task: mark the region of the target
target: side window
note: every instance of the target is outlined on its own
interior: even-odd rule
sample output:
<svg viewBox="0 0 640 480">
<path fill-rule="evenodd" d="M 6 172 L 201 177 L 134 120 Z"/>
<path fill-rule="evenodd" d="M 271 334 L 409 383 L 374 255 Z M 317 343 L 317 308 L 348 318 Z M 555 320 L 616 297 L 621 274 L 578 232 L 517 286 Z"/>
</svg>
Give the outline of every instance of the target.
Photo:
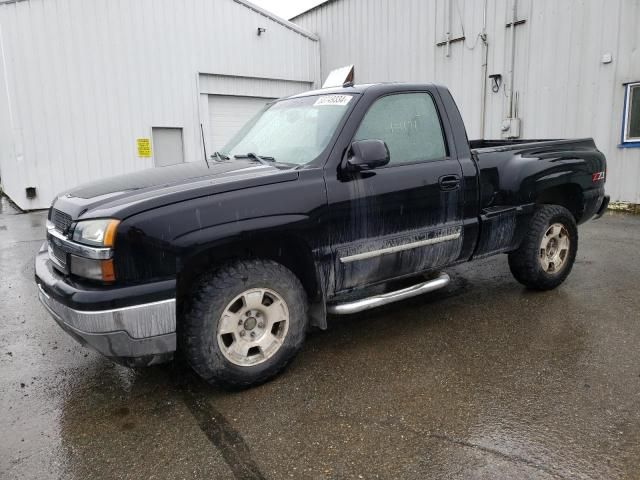
<svg viewBox="0 0 640 480">
<path fill-rule="evenodd" d="M 626 84 L 625 99 L 625 108 L 623 120 L 622 145 L 620 146 L 638 146 L 640 142 L 640 82 L 635 83 Z"/>
<path fill-rule="evenodd" d="M 363 119 L 353 140 L 378 139 L 385 141 L 390 151 L 390 164 L 398 164 L 443 159 L 446 155 L 445 143 L 437 111 L 431 95 L 424 93 L 390 94 L 377 100 L 370 108 Z"/>
</svg>

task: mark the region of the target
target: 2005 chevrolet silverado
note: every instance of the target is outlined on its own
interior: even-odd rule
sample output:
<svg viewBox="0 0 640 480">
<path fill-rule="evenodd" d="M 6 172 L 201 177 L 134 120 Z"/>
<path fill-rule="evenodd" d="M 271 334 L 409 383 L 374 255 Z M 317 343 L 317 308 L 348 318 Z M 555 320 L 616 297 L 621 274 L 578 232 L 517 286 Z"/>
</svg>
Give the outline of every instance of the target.
<svg viewBox="0 0 640 480">
<path fill-rule="evenodd" d="M 239 388 L 260 383 L 280 372 L 300 348 L 310 324 L 326 329 L 326 315 L 353 313 L 443 287 L 450 280 L 443 267 L 505 252 L 515 279 L 530 288 L 544 290 L 558 287 L 571 272 L 578 246 L 577 224 L 602 215 L 609 201 L 604 191 L 606 161 L 591 139 L 551 140 L 468 141 L 462 118 L 446 87 L 418 84 L 374 84 L 312 91 L 271 103 L 208 161 L 159 168 L 88 184 L 57 196 L 48 214 L 47 240 L 36 259 L 36 277 L 41 301 L 61 327 L 84 344 L 121 363 L 138 367 L 170 359 L 177 350 L 205 380 Z"/>
</svg>

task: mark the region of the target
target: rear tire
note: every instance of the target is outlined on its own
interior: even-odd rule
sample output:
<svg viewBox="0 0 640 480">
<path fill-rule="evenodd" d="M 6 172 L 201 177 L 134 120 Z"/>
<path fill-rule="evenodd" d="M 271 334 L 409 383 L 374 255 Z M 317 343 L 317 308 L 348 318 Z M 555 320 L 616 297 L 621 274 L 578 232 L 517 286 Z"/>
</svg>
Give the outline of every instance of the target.
<svg viewBox="0 0 640 480">
<path fill-rule="evenodd" d="M 529 288 L 539 290 L 548 290 L 556 288 L 565 280 L 572 270 L 578 247 L 578 233 L 575 218 L 565 207 L 554 205 L 542 205 L 537 209 L 532 218 L 526 236 L 517 250 L 509 253 L 509 267 L 516 280 Z"/>
<path fill-rule="evenodd" d="M 308 320 L 306 294 L 298 278 L 284 266 L 269 260 L 248 260 L 227 264 L 212 272 L 202 275 L 194 285 L 193 296 L 187 302 L 180 338 L 180 347 L 187 362 L 195 372 L 208 382 L 232 388 L 245 388 L 263 383 L 281 372 L 301 348 L 307 328 Z"/>
</svg>

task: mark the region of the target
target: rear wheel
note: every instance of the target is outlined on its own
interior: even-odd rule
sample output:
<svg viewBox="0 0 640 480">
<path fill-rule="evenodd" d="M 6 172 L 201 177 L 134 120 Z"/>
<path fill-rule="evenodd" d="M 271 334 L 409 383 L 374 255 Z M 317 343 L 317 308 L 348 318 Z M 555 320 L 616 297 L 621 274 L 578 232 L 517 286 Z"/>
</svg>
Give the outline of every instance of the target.
<svg viewBox="0 0 640 480">
<path fill-rule="evenodd" d="M 295 355 L 302 345 L 308 323 L 306 294 L 298 278 L 289 270 L 276 262 L 265 260 L 251 260 L 229 264 L 201 277 L 197 283 L 193 297 L 188 303 L 180 338 L 182 351 L 191 367 L 202 377 L 209 382 L 237 388 L 242 388 L 260 384 L 279 373 Z"/>
<path fill-rule="evenodd" d="M 576 256 L 578 245 L 578 232 L 574 217 L 566 208 L 554 205 L 543 205 L 536 210 L 531 221 L 529 231 L 519 248 L 509 254 L 509 264 L 512 274 L 519 282 L 532 289 L 547 290 L 555 288 L 565 280 L 571 271 Z"/>
</svg>

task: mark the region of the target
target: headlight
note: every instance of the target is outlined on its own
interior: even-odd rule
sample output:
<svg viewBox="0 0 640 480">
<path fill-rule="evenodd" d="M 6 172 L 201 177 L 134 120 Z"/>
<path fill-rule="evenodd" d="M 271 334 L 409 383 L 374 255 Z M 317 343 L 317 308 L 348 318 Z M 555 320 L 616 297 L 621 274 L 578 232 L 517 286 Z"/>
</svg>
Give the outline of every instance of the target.
<svg viewBox="0 0 640 480">
<path fill-rule="evenodd" d="M 86 220 L 77 222 L 73 230 L 72 238 L 74 242 L 94 247 L 109 248 L 114 247 L 116 230 L 120 221 L 112 219 L 98 219 L 94 220 Z M 107 282 L 111 282 L 115 280 L 115 276 L 113 262 L 113 258 L 103 259 L 88 258 L 72 254 L 70 256 L 70 272 L 75 275 L 85 278 Z"/>
<path fill-rule="evenodd" d="M 115 234 L 119 221 L 111 219 L 99 219 L 97 220 L 91 220 L 79 221 L 75 226 L 72 237 L 74 241 L 87 245 L 101 247 L 113 247 L 115 240 Z"/>
</svg>

